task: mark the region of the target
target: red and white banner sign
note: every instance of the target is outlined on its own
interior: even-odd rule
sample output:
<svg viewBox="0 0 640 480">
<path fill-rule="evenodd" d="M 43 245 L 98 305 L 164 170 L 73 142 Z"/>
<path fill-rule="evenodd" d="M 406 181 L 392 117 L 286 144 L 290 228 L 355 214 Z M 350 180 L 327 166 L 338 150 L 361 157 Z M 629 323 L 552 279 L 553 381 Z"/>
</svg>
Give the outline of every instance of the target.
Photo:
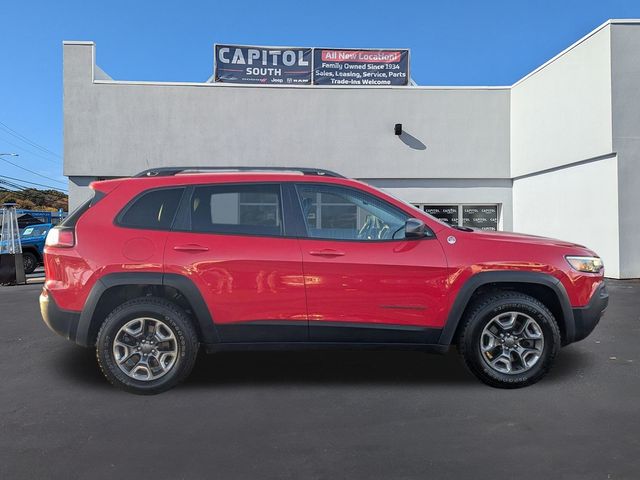
<svg viewBox="0 0 640 480">
<path fill-rule="evenodd" d="M 344 62 L 360 62 L 389 63 L 400 62 L 402 58 L 402 52 L 398 51 L 381 51 L 359 50 L 332 50 L 322 49 L 321 58 L 323 62 L 329 62 L 333 61 Z"/>
</svg>

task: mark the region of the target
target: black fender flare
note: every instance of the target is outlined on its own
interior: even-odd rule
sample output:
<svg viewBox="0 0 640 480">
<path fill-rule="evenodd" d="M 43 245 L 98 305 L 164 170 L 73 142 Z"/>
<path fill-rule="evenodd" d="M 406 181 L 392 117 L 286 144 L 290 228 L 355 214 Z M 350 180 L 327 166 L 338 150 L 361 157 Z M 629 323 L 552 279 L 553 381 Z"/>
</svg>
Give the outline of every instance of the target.
<svg viewBox="0 0 640 480">
<path fill-rule="evenodd" d="M 559 302 L 562 311 L 565 330 L 564 344 L 573 343 L 575 336 L 575 324 L 573 312 L 565 287 L 558 278 L 541 272 L 519 271 L 492 271 L 488 272 L 480 272 L 469 278 L 459 291 L 447 317 L 447 321 L 443 329 L 438 343 L 442 345 L 449 345 L 453 342 L 456 331 L 466 308 L 474 292 L 485 284 L 520 283 L 541 285 L 550 288 L 555 294 Z"/>
<path fill-rule="evenodd" d="M 141 285 L 170 286 L 179 291 L 187 300 L 191 306 L 195 316 L 194 320 L 198 323 L 202 343 L 219 343 L 219 337 L 210 312 L 197 286 L 189 279 L 182 275 L 157 272 L 121 272 L 106 275 L 98 280 L 91 289 L 79 318 L 76 336 L 76 343 L 86 347 L 93 346 L 93 339 L 89 338 L 96 308 L 103 295 L 108 289 L 116 286 Z"/>
</svg>

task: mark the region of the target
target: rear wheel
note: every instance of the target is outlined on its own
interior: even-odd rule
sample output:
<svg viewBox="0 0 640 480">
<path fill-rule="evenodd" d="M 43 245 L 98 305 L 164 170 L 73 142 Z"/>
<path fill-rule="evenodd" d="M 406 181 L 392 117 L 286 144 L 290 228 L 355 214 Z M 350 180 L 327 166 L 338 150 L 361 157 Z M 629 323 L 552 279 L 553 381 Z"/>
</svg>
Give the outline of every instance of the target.
<svg viewBox="0 0 640 480">
<path fill-rule="evenodd" d="M 560 335 L 558 326 L 552 314 L 546 306 L 533 297 L 518 292 L 506 291 L 485 295 L 474 304 L 466 316 L 459 343 L 459 348 L 467 366 L 480 380 L 494 387 L 509 388 L 518 388 L 536 383 L 549 371 L 560 347 Z"/>
<path fill-rule="evenodd" d="M 36 255 L 30 252 L 23 252 L 22 255 L 23 259 L 24 273 L 26 274 L 30 274 L 34 272 L 38 265 L 38 261 Z"/>
<path fill-rule="evenodd" d="M 196 333 L 186 313 L 176 305 L 161 298 L 143 297 L 126 302 L 114 310 L 107 318 L 99 331 L 96 350 L 98 362 L 105 377 L 115 386 L 137 394 L 154 394 L 170 389 L 188 376 L 195 362 L 199 344 Z"/>
</svg>

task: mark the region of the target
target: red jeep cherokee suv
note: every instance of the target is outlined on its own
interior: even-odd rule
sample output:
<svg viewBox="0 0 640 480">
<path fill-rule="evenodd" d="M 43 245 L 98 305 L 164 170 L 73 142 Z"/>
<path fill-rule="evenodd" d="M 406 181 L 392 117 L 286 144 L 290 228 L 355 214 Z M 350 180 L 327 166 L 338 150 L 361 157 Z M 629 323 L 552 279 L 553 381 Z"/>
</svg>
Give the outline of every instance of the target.
<svg viewBox="0 0 640 480">
<path fill-rule="evenodd" d="M 131 178 L 93 182 L 94 196 L 49 233 L 45 249 L 46 281 L 39 301 L 44 322 L 54 331 L 83 346 L 96 347 L 98 363 L 110 383 L 136 393 L 156 393 L 170 388 L 189 375 L 201 344 L 207 352 L 252 348 L 346 347 L 405 348 L 444 352 L 454 343 L 472 372 L 490 386 L 513 388 L 535 383 L 549 370 L 561 345 L 581 340 L 594 329 L 608 303 L 600 257 L 586 247 L 546 238 L 452 227 L 375 188 L 328 171 L 302 168 L 188 168 L 151 169 Z"/>
</svg>

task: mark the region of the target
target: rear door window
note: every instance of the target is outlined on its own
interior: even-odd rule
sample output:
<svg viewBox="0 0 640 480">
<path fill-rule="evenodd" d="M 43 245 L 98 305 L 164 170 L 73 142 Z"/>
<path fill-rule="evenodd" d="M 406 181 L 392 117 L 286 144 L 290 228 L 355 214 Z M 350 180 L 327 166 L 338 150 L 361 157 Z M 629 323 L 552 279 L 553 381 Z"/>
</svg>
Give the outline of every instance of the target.
<svg viewBox="0 0 640 480">
<path fill-rule="evenodd" d="M 199 186 L 195 188 L 190 204 L 191 230 L 195 232 L 250 235 L 280 236 L 284 234 L 282 215 L 282 198 L 280 184 L 234 184 L 232 185 L 217 185 Z"/>
</svg>

